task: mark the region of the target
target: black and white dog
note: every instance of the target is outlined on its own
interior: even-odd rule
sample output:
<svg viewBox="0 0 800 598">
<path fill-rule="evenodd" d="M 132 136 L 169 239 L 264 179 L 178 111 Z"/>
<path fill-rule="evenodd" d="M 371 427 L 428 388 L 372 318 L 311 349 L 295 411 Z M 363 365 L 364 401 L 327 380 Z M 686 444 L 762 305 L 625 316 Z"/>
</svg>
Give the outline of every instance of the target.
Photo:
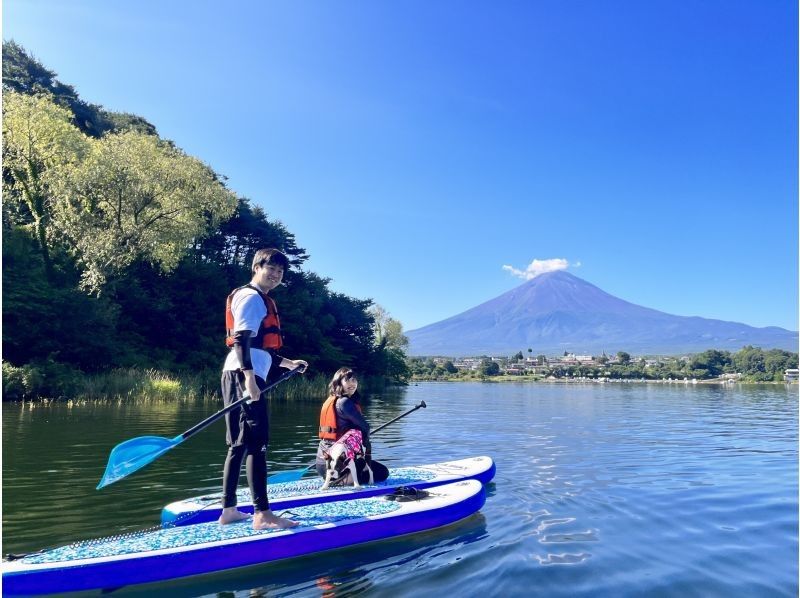
<svg viewBox="0 0 800 598">
<path fill-rule="evenodd" d="M 374 483 L 373 473 L 366 460 L 361 430 L 351 429 L 335 442 L 325 454 L 326 468 L 325 481 L 321 489 L 326 489 L 349 472 L 355 488 L 360 488 L 357 461 L 364 466 L 362 471 L 368 472 L 368 484 Z"/>
</svg>

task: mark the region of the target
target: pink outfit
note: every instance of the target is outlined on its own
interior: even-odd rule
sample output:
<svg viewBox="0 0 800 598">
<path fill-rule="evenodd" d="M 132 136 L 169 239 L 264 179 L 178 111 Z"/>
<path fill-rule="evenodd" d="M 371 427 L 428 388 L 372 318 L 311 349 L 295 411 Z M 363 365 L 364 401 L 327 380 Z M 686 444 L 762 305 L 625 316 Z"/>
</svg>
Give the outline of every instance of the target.
<svg viewBox="0 0 800 598">
<path fill-rule="evenodd" d="M 340 444 L 344 445 L 347 459 L 354 459 L 355 456 L 362 453 L 362 434 L 360 430 L 356 429 L 352 429 L 347 432 L 338 440 L 333 445 Z"/>
</svg>

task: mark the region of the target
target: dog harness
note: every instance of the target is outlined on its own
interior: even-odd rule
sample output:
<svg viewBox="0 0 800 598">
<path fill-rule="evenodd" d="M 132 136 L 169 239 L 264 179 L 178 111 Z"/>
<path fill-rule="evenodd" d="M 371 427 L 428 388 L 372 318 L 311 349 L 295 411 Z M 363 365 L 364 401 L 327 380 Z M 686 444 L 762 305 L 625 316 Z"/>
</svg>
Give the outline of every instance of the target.
<svg viewBox="0 0 800 598">
<path fill-rule="evenodd" d="M 337 445 L 343 445 L 345 449 L 345 455 L 348 460 L 352 460 L 358 455 L 362 453 L 362 434 L 360 430 L 356 429 L 351 429 L 332 445 L 331 449 Z"/>
</svg>

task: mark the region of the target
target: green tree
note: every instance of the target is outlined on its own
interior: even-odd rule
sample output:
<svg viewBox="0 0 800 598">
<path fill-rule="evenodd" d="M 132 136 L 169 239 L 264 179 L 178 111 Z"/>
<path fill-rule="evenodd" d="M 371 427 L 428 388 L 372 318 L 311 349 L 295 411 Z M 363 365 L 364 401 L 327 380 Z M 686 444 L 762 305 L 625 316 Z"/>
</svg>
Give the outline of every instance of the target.
<svg viewBox="0 0 800 598">
<path fill-rule="evenodd" d="M 454 365 L 452 361 L 448 360 L 446 361 L 445 361 L 442 367 L 443 367 L 444 371 L 450 374 L 455 374 L 459 371 L 458 370 Z"/>
<path fill-rule="evenodd" d="M 195 262 L 211 262 L 225 268 L 231 275 L 229 282 L 236 285 L 242 274 L 249 275 L 251 259 L 258 249 L 266 247 L 278 248 L 286 254 L 293 267 L 300 267 L 308 257 L 304 249 L 298 247 L 294 236 L 280 222 L 270 221 L 266 213 L 262 208 L 252 205 L 248 199 L 239 198 L 234 214 L 206 237 L 198 241 L 191 253 Z M 287 285 L 296 283 L 294 271 L 290 270 L 287 276 Z"/>
<path fill-rule="evenodd" d="M 398 321 L 390 317 L 388 312 L 382 307 L 376 304 L 371 307 L 369 311 L 374 320 L 374 325 L 375 341 L 378 346 L 406 350 L 409 344 L 409 339 L 404 335 L 402 324 Z"/>
<path fill-rule="evenodd" d="M 726 367 L 731 363 L 731 358 L 730 353 L 716 350 L 708 350 L 697 355 L 690 359 L 687 365 L 687 375 L 692 377 L 699 378 L 718 377 L 724 372 Z"/>
<path fill-rule="evenodd" d="M 522 351 L 519 351 L 518 353 L 514 355 L 513 359 L 517 361 L 522 361 L 524 358 Z"/>
<path fill-rule="evenodd" d="M 748 345 L 743 348 L 733 356 L 734 365 L 737 371 L 749 376 L 759 376 L 766 372 L 764 361 L 764 353 L 761 348 L 753 347 Z"/>
<path fill-rule="evenodd" d="M 201 162 L 153 136 L 133 132 L 105 135 L 93 143 L 86 158 L 65 173 L 56 193 L 60 196 L 54 207 L 54 218 L 63 239 L 83 268 L 82 287 L 98 294 L 110 276 L 118 274 L 137 260 L 154 263 L 167 272 L 174 269 L 194 241 L 233 213 L 237 202 L 235 196 L 224 187 L 213 172 Z"/>
<path fill-rule="evenodd" d="M 383 363 L 383 371 L 390 379 L 400 382 L 406 381 L 410 375 L 405 354 L 410 341 L 404 334 L 402 324 L 397 320 L 393 319 L 385 309 L 378 305 L 373 305 L 368 311 L 373 320 L 373 328 L 375 348 L 379 361 Z M 436 367 L 432 364 L 431 368 L 431 374 Z"/>
<path fill-rule="evenodd" d="M 38 243 L 46 272 L 51 276 L 53 270 L 49 244 L 52 231 L 51 222 L 56 202 L 54 189 L 70 169 L 76 167 L 89 149 L 88 139 L 71 123 L 72 115 L 67 109 L 59 107 L 45 97 L 25 95 L 7 90 L 3 95 L 3 143 L 4 193 L 6 202 L 21 203 L 17 210 L 24 220 L 30 221 Z"/>
<path fill-rule="evenodd" d="M 479 370 L 480 373 L 485 376 L 495 376 L 500 374 L 500 368 L 497 362 L 493 361 L 490 359 L 484 359 L 481 363 Z"/>
<path fill-rule="evenodd" d="M 772 380 L 782 380 L 786 369 L 794 368 L 798 368 L 798 354 L 778 349 L 773 349 L 766 352 L 764 358 L 764 363 L 765 373 L 769 375 Z"/>
<path fill-rule="evenodd" d="M 629 363 L 631 359 L 631 355 L 628 353 L 623 351 L 619 351 L 617 354 L 617 359 L 620 364 L 627 364 Z"/>
<path fill-rule="evenodd" d="M 45 270 L 37 243 L 27 228 L 17 227 L 4 229 L 2 238 L 3 254 L 2 266 L 3 286 L 2 317 L 3 361 L 18 365 L 56 361 L 73 365 L 87 372 L 120 365 L 120 361 L 129 351 L 128 343 L 119 341 L 117 334 L 118 307 L 106 298 L 89 297 L 70 284 L 60 284 L 66 276 L 51 277 Z"/>
<path fill-rule="evenodd" d="M 328 293 L 320 310 L 321 315 L 329 314 L 334 317 L 331 325 L 323 330 L 322 346 L 326 348 L 328 342 L 338 352 L 342 354 L 338 364 L 330 369 L 335 369 L 345 364 L 365 369 L 370 369 L 370 363 L 375 361 L 375 352 L 372 320 L 368 311 L 372 301 L 355 299 L 339 293 Z M 388 369 L 396 369 L 395 356 L 387 353 L 377 358 L 378 364 L 372 367 L 372 371 L 381 375 Z M 309 326 L 309 322 L 303 322 L 305 327 Z M 330 355 L 329 349 L 324 355 Z"/>
</svg>

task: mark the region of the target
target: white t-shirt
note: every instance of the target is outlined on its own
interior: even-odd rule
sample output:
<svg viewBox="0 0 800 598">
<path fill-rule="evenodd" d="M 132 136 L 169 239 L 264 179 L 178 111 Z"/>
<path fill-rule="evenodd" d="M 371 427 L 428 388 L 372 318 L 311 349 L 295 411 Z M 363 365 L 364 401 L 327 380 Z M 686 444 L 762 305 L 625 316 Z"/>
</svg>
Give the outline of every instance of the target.
<svg viewBox="0 0 800 598">
<path fill-rule="evenodd" d="M 236 292 L 231 303 L 231 309 L 234 320 L 234 332 L 250 330 L 254 336 L 258 331 L 263 320 L 267 314 L 265 303 L 256 290 L 246 287 Z M 270 353 L 264 350 L 251 347 L 250 351 L 254 374 L 266 381 L 272 359 Z M 223 368 L 224 372 L 238 370 L 241 366 L 233 348 L 227 356 Z"/>
</svg>

